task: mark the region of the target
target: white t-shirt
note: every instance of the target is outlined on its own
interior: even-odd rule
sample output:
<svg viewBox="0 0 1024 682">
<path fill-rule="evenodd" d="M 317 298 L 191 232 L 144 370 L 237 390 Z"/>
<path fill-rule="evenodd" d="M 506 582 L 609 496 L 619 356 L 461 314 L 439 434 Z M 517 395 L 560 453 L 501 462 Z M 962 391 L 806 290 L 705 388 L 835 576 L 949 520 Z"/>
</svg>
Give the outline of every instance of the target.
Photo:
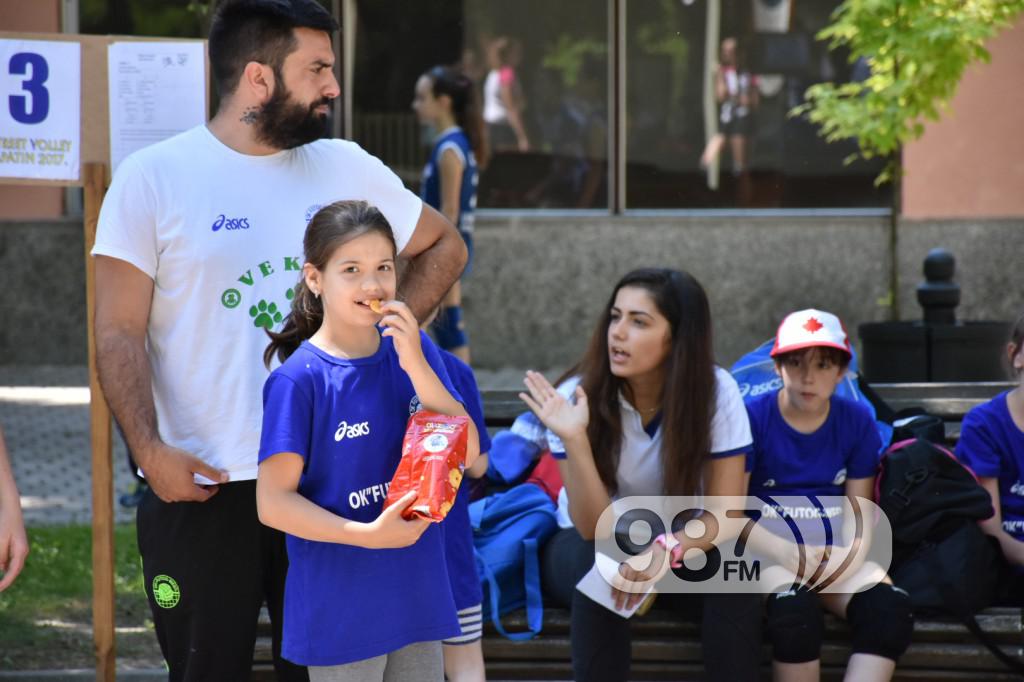
<svg viewBox="0 0 1024 682">
<path fill-rule="evenodd" d="M 164 442 L 192 453 L 211 465 L 229 471 L 232 480 L 255 479 L 262 416 L 261 391 L 268 374 L 261 358 L 269 340 L 264 327 L 279 329 L 290 308 L 291 290 L 299 279 L 303 262 L 302 239 L 307 222 L 321 206 L 343 199 L 364 199 L 380 208 L 390 222 L 400 252 L 411 239 L 423 205 L 388 168 L 353 142 L 326 139 L 266 156 L 243 155 L 224 145 L 203 125 L 136 152 L 121 163 L 102 206 L 94 253 L 129 262 L 154 280 L 147 341 L 159 433 Z"/>
<path fill-rule="evenodd" d="M 632 496 L 664 495 L 663 465 L 660 455 L 663 430 L 660 423 L 651 435 L 644 427 L 641 416 L 625 398 L 620 395 L 620 411 L 622 422 L 622 444 L 616 478 L 618 490 L 612 501 Z M 722 458 L 748 452 L 753 444 L 747 412 L 736 382 L 729 372 L 715 366 L 715 407 L 713 411 L 710 432 L 712 458 Z M 573 527 L 568 512 L 568 498 L 564 486 L 559 498 L 559 523 L 562 528 Z M 558 436 L 548 430 L 546 434 L 548 446 L 556 458 L 566 450 Z M 566 381 L 558 387 L 557 391 L 567 398 L 572 395 L 580 379 L 576 377 Z"/>
<path fill-rule="evenodd" d="M 497 69 L 493 69 L 488 72 L 483 85 L 483 107 L 482 116 L 485 122 L 490 124 L 503 123 L 508 120 L 508 113 L 501 96 L 501 72 Z"/>
</svg>

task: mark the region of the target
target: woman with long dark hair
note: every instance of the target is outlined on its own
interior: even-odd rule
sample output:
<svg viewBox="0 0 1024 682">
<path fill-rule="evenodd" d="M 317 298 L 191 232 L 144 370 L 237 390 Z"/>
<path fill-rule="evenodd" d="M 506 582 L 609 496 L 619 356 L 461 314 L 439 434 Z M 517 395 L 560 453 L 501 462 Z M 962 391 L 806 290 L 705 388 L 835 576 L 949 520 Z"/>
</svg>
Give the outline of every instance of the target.
<svg viewBox="0 0 1024 682">
<path fill-rule="evenodd" d="M 477 199 L 478 169 L 486 165 L 488 158 L 487 144 L 476 90 L 471 79 L 452 68 L 437 65 L 421 76 L 417 82 L 412 106 L 421 122 L 437 132 L 431 152 L 423 173 L 421 197 L 425 203 L 437 209 L 456 226 L 466 243 L 469 255 L 464 275 L 469 273 L 472 261 L 474 211 Z M 471 360 L 468 339 L 463 326 L 461 303 L 461 282 L 456 282 L 445 298 L 432 329 L 439 346 L 467 363 Z"/>
<path fill-rule="evenodd" d="M 542 576 L 547 596 L 571 608 L 571 643 L 576 680 L 628 680 L 631 654 L 629 621 L 573 589 L 594 564 L 597 519 L 614 500 L 631 496 L 681 495 L 736 496 L 745 495 L 745 456 L 752 444 L 747 416 L 735 380 L 713 362 L 711 314 L 704 289 L 691 275 L 672 269 L 641 269 L 628 273 L 616 284 L 580 363 L 560 381 L 557 391 L 542 375 L 530 371 L 525 380 L 529 393 L 519 394 L 548 428 L 548 445 L 559 462 L 564 485 L 559 513 L 568 512 L 565 526 L 543 549 Z M 702 638 L 705 664 L 711 679 L 750 680 L 758 678 L 760 644 L 761 600 L 757 594 L 703 595 Z M 683 534 L 660 536 L 649 551 L 678 558 L 689 546 Z M 617 605 L 632 605 L 640 596 L 616 592 Z M 672 604 L 687 609 L 696 600 L 665 595 Z M 645 579 L 624 567 L 620 571 L 626 578 Z"/>
</svg>

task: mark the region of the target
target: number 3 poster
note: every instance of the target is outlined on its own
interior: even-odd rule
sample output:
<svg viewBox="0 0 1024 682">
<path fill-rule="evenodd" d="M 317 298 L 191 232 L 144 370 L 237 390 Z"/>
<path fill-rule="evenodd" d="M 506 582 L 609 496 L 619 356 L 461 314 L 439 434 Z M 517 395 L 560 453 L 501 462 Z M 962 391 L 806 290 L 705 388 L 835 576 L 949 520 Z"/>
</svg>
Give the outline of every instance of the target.
<svg viewBox="0 0 1024 682">
<path fill-rule="evenodd" d="M 81 148 L 80 127 L 81 48 L 77 42 L 0 39 L 0 177 L 10 177 L 77 181 L 79 176 Z"/>
</svg>

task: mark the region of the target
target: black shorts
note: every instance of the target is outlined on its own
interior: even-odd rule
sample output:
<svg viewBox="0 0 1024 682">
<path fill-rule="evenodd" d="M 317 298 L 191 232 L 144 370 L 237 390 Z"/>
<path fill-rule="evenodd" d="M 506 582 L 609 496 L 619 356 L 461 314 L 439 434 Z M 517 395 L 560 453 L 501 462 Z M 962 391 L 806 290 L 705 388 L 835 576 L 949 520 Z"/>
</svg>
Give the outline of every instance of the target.
<svg viewBox="0 0 1024 682">
<path fill-rule="evenodd" d="M 138 543 L 143 563 L 144 583 L 162 653 L 169 668 L 169 681 L 249 680 L 260 608 L 266 600 L 273 625 L 275 669 L 279 680 L 306 682 L 306 669 L 280 659 L 280 638 L 287 559 L 283 533 L 262 525 L 257 518 L 254 480 L 221 485 L 218 493 L 205 502 L 164 503 L 149 489 L 144 495 L 137 512 Z"/>
</svg>

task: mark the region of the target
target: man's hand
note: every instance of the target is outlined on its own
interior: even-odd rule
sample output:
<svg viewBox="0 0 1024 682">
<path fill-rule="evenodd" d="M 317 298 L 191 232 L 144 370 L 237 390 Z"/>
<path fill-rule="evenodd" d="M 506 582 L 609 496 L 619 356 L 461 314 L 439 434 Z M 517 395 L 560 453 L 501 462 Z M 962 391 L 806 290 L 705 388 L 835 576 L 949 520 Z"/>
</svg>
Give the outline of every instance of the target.
<svg viewBox="0 0 1024 682">
<path fill-rule="evenodd" d="M 195 483 L 194 476 L 197 473 L 217 483 L 226 483 L 229 479 L 227 472 L 214 468 L 188 452 L 161 442 L 144 452 L 136 453 L 136 459 L 145 476 L 147 482 L 157 496 L 165 502 L 206 501 L 219 491 L 217 485 L 202 485 Z"/>
</svg>

